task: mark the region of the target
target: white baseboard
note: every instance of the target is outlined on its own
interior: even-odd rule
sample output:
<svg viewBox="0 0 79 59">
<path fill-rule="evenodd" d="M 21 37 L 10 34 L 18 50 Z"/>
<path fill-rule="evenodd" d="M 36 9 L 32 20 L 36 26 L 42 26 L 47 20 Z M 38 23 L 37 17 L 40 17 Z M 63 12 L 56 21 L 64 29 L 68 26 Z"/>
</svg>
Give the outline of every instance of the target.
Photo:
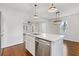
<svg viewBox="0 0 79 59">
<path fill-rule="evenodd" d="M 79 42 L 79 36 L 77 35 L 66 35 L 64 38 L 64 40 L 68 40 L 76 42 Z"/>
<path fill-rule="evenodd" d="M 17 43 L 12 44 L 5 46 L 1 47 L 4 48 L 12 46 L 23 43 L 24 42 L 19 42 Z"/>
</svg>

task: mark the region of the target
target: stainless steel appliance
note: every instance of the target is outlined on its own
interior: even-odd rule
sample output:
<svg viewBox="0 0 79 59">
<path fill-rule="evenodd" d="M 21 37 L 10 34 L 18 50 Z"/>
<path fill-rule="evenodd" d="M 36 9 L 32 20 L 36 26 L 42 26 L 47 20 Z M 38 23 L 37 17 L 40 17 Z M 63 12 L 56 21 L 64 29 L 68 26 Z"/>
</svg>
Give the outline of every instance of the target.
<svg viewBox="0 0 79 59">
<path fill-rule="evenodd" d="M 35 43 L 35 55 L 38 56 L 50 56 L 51 50 L 50 51 L 51 47 L 51 44 L 50 43 L 52 42 L 38 38 L 36 38 Z"/>
</svg>

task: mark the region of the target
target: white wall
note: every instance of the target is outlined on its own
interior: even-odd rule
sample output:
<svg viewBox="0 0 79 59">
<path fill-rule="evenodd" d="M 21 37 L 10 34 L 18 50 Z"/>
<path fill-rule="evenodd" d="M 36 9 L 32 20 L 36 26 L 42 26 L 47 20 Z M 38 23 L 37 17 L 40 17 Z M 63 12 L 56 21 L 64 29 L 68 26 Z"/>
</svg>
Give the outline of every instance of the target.
<svg viewBox="0 0 79 59">
<path fill-rule="evenodd" d="M 75 41 L 79 42 L 79 13 L 75 13 L 77 14 L 73 14 L 69 16 L 65 17 L 67 21 L 67 28 L 66 33 L 65 36 L 66 34 L 65 39 L 68 40 Z"/>
<path fill-rule="evenodd" d="M 50 21 L 51 22 L 47 22 L 46 27 L 46 33 L 55 34 L 59 34 L 59 29 L 60 29 L 58 24 L 54 24 L 52 20 L 52 22 Z"/>
<path fill-rule="evenodd" d="M 3 48 L 6 47 L 10 46 L 24 42 L 23 41 L 23 21 L 25 14 L 19 11 L 8 7 L 0 6 L 0 10 L 2 13 L 2 18 L 4 21 L 4 36 L 2 38 L 2 46 Z"/>
<path fill-rule="evenodd" d="M 67 16 L 60 18 L 64 21 L 67 21 L 67 27 L 66 30 L 67 28 L 65 35 L 65 39 L 68 40 L 79 42 L 79 13 L 78 12 L 76 13 L 67 15 Z M 49 33 L 54 34 L 52 33 L 59 34 L 59 28 L 60 30 L 59 25 L 55 25 L 51 22 L 47 22 L 45 26 L 45 23 L 44 26 L 41 28 L 43 28 L 43 32 Z M 71 11 L 72 11 L 72 10 L 71 9 Z M 46 30 L 45 31 L 45 29 L 46 29 Z"/>
<path fill-rule="evenodd" d="M 53 21 L 47 21 L 39 23 L 40 25 L 40 32 L 44 33 L 55 34 L 59 34 L 59 25 L 54 25 Z"/>
</svg>

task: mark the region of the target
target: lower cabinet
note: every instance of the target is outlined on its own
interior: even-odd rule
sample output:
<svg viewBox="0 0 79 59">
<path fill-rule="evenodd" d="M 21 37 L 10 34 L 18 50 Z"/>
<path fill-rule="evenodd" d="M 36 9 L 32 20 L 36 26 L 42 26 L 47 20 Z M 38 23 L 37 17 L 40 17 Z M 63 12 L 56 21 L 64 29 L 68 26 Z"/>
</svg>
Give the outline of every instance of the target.
<svg viewBox="0 0 79 59">
<path fill-rule="evenodd" d="M 26 36 L 25 43 L 26 41 L 25 45 L 26 49 L 33 55 L 35 55 L 35 37 L 27 35 Z"/>
<path fill-rule="evenodd" d="M 46 41 L 42 41 L 40 38 L 39 42 L 37 41 L 38 44 L 36 45 L 37 49 L 36 48 L 37 54 L 38 56 L 38 54 L 43 56 L 45 55 L 49 55 L 48 54 L 50 51 L 50 55 L 53 56 L 63 56 L 63 39 L 55 40 L 57 41 L 52 41 L 50 45 L 46 43 L 44 42 Z M 26 35 L 25 38 L 25 46 L 28 51 L 34 56 L 35 56 L 35 40 L 36 38 L 35 37 L 30 35 Z M 46 50 L 45 51 L 45 49 L 46 49 Z M 44 53 L 45 53 L 46 54 L 44 54 Z"/>
</svg>

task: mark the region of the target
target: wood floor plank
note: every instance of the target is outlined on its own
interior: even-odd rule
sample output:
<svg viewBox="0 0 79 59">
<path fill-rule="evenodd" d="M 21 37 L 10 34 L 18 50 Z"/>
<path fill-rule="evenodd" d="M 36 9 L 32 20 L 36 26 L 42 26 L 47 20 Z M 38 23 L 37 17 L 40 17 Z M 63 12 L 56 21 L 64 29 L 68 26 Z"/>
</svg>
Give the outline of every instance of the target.
<svg viewBox="0 0 79 59">
<path fill-rule="evenodd" d="M 23 43 L 21 44 L 20 44 L 9 47 L 3 49 L 3 55 L 1 56 L 32 56 L 25 48 Z"/>
<path fill-rule="evenodd" d="M 1 55 L 6 56 L 32 56 L 31 52 L 30 54 L 29 51 L 25 49 L 24 44 L 23 42 L 22 44 L 20 44 L 9 47 L 3 49 L 3 54 Z M 79 42 L 74 42 L 65 40 L 64 43 L 65 44 L 67 45 L 68 55 L 69 56 L 79 56 Z"/>
<path fill-rule="evenodd" d="M 70 56 L 79 56 L 79 42 L 70 41 L 66 40 L 64 40 L 64 44 L 68 45 L 67 46 L 68 54 Z"/>
</svg>

